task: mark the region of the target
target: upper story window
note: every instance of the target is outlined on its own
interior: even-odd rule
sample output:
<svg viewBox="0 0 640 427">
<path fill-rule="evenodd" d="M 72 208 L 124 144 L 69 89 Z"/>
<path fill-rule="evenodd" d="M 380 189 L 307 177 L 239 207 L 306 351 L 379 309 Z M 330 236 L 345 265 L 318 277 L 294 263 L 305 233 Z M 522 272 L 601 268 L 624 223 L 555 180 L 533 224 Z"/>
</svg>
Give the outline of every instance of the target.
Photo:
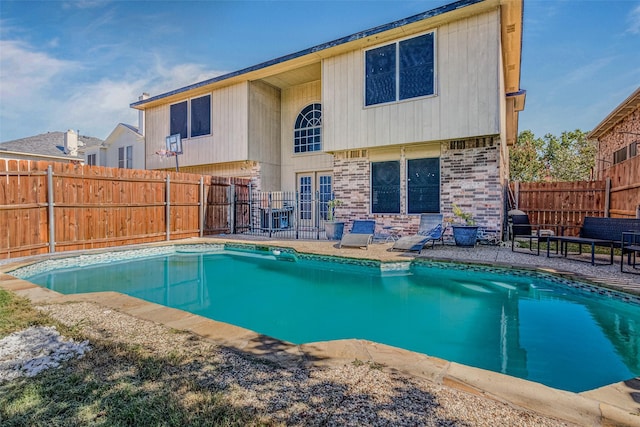
<svg viewBox="0 0 640 427">
<path fill-rule="evenodd" d="M 301 111 L 296 120 L 294 128 L 294 153 L 301 153 L 317 151 L 321 151 L 321 134 L 322 124 L 321 103 L 314 103 L 307 106 Z"/>
<path fill-rule="evenodd" d="M 170 105 L 170 135 L 180 134 L 182 139 L 187 139 L 187 101 L 186 101 Z"/>
<path fill-rule="evenodd" d="M 434 32 L 426 34 L 369 50 L 365 54 L 365 105 L 373 105 L 431 95 L 435 93 L 434 77 L 435 71 Z"/>
<path fill-rule="evenodd" d="M 208 135 L 211 133 L 210 123 L 211 123 L 211 95 L 207 95 L 202 97 L 196 98 L 191 100 L 191 137 L 195 137 L 199 136 Z"/>
<path fill-rule="evenodd" d="M 638 141 L 635 141 L 628 145 L 621 148 L 617 150 L 613 153 L 613 164 L 617 164 L 622 162 L 637 155 L 637 151 Z"/>
<path fill-rule="evenodd" d="M 627 148 L 626 146 L 616 151 L 613 154 L 613 164 L 621 163 L 621 162 L 626 160 L 627 158 Z"/>
<path fill-rule="evenodd" d="M 96 154 L 88 154 L 87 157 L 87 165 L 94 166 L 96 165 Z"/>
<path fill-rule="evenodd" d="M 182 139 L 189 137 L 196 137 L 211 134 L 211 96 L 207 95 L 198 98 L 194 98 L 189 101 L 190 105 L 190 110 L 188 107 L 188 102 L 185 101 L 170 105 L 170 135 L 180 134 Z"/>
</svg>

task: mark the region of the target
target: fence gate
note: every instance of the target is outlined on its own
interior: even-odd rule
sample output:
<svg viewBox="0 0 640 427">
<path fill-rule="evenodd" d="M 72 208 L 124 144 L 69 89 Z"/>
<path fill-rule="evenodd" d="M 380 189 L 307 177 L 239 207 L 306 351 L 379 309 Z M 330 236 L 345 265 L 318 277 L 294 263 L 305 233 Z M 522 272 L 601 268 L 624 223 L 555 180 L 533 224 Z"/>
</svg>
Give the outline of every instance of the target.
<svg viewBox="0 0 640 427">
<path fill-rule="evenodd" d="M 249 199 L 250 223 L 247 232 L 254 235 L 260 235 L 271 238 L 290 239 L 325 239 L 324 223 L 327 218 L 327 212 L 326 197 L 321 197 L 320 192 L 291 192 L 277 191 L 275 192 L 253 192 Z"/>
</svg>

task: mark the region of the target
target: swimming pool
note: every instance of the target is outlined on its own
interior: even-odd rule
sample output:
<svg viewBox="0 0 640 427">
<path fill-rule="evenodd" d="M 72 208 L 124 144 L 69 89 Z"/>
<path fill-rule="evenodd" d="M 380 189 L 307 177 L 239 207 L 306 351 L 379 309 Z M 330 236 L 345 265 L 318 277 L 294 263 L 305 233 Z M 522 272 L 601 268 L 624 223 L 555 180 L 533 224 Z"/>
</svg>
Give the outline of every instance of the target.
<svg viewBox="0 0 640 427">
<path fill-rule="evenodd" d="M 115 260 L 106 254 L 97 265 L 91 257 L 59 264 L 54 261 L 42 268 L 32 267 L 14 273 L 32 282 L 65 294 L 101 291 L 115 291 L 243 327 L 296 344 L 348 338 L 366 339 L 542 383 L 560 389 L 580 392 L 640 375 L 640 305 L 611 296 L 577 289 L 565 280 L 544 275 L 461 264 L 422 262 L 385 264 L 287 253 L 264 248 L 256 250 L 230 250 L 203 248 L 204 252 L 188 253 L 179 249 L 138 259 Z"/>
</svg>

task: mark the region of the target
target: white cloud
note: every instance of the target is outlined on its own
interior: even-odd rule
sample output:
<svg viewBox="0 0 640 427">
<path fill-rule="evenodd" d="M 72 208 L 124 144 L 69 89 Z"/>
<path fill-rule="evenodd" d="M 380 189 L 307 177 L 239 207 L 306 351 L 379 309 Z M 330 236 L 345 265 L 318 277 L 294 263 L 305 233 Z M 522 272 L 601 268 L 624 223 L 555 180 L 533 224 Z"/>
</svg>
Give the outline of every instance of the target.
<svg viewBox="0 0 640 427">
<path fill-rule="evenodd" d="M 137 101 L 139 95 L 146 92 L 153 96 L 220 75 L 222 71 L 208 71 L 203 65 L 186 63 L 168 66 L 161 54 L 155 54 L 150 68 L 148 58 L 141 58 L 138 64 L 131 63 L 126 71 L 117 70 L 118 74 L 91 78 L 92 72 L 76 62 L 57 58 L 46 52 L 37 50 L 23 41 L 0 41 L 0 142 L 52 131 L 79 129 L 82 134 L 105 139 L 119 122 L 137 125 L 137 111 L 130 108 L 130 103 Z M 105 56 L 100 49 L 93 56 Z"/>
<path fill-rule="evenodd" d="M 627 20 L 629 24 L 626 31 L 633 34 L 640 34 L 640 4 L 634 8 L 629 14 Z"/>
<path fill-rule="evenodd" d="M 82 69 L 78 63 L 55 58 L 44 52 L 37 51 L 27 44 L 19 41 L 11 40 L 0 40 L 0 141 L 4 141 L 48 131 L 42 122 L 50 110 L 55 108 L 56 94 L 60 81 Z"/>
<path fill-rule="evenodd" d="M 153 96 L 206 80 L 226 73 L 228 71 L 208 70 L 200 64 L 181 64 L 170 67 L 166 66 L 162 58 L 158 55 L 155 56 L 155 65 L 151 71 L 151 75 L 148 76 L 150 86 L 146 91 Z"/>
<path fill-rule="evenodd" d="M 14 99 L 20 96 L 25 97 L 30 97 L 46 89 L 54 78 L 65 73 L 77 71 L 81 67 L 77 63 L 54 58 L 45 53 L 35 51 L 24 43 L 17 41 L 10 41 L 0 40 L 0 74 L 2 81 L 0 88 L 0 96 L 3 100 Z"/>
<path fill-rule="evenodd" d="M 608 65 L 612 62 L 613 58 L 609 57 L 603 57 L 579 66 L 569 73 L 567 75 L 564 80 L 565 82 L 570 84 L 577 83 L 581 83 L 589 80 L 594 78 L 600 70 L 604 69 Z"/>
</svg>

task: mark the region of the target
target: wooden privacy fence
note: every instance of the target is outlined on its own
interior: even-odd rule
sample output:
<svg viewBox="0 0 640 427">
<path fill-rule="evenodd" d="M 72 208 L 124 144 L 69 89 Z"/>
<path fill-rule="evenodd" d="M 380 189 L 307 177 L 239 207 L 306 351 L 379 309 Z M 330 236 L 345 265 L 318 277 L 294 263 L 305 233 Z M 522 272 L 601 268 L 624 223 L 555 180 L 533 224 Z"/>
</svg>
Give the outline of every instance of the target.
<svg viewBox="0 0 640 427">
<path fill-rule="evenodd" d="M 611 187 L 609 212 L 612 217 L 636 217 L 639 215 L 640 203 L 640 156 L 635 156 L 631 158 L 607 168 L 605 172 L 611 179 Z"/>
<path fill-rule="evenodd" d="M 527 213 L 532 224 L 580 226 L 585 216 L 608 217 L 627 217 L 632 218 L 640 215 L 640 169 L 631 170 L 631 165 L 620 164 L 621 174 L 616 176 L 621 177 L 623 173 L 627 174 L 625 180 L 618 178 L 616 183 L 609 179 L 601 181 L 551 182 L 541 182 L 527 183 L 511 182 L 511 187 L 517 208 Z M 636 179 L 635 183 L 626 183 L 628 179 L 633 179 L 634 175 Z"/>
<path fill-rule="evenodd" d="M 0 159 L 0 259 L 53 252 L 109 247 L 201 236 L 205 234 L 235 232 L 235 222 L 248 223 L 248 213 L 244 214 L 235 204 L 236 194 L 248 194 L 249 180 L 223 178 L 165 171 L 133 170 L 38 161 Z"/>
</svg>

